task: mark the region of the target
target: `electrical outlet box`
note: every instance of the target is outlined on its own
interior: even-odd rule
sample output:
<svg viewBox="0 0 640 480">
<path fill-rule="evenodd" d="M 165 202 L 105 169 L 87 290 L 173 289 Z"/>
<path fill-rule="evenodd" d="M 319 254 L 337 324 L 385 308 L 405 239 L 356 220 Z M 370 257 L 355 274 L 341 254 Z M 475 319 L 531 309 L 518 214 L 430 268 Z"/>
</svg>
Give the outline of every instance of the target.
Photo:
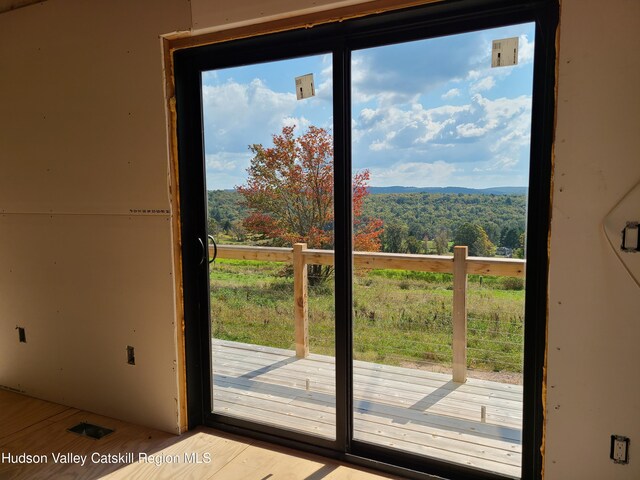
<svg viewBox="0 0 640 480">
<path fill-rule="evenodd" d="M 636 252 L 640 251 L 639 222 L 628 222 L 622 232 L 622 242 L 621 249 L 626 252 Z"/>
<path fill-rule="evenodd" d="M 135 352 L 134 347 L 130 346 L 127 346 L 127 363 L 130 365 L 135 365 Z"/>
<path fill-rule="evenodd" d="M 610 457 L 615 463 L 620 464 L 628 464 L 629 460 L 629 445 L 630 441 L 628 437 L 617 435 L 611 435 L 611 444 Z"/>
<path fill-rule="evenodd" d="M 18 329 L 19 341 L 21 343 L 26 343 L 26 333 L 24 328 L 22 327 L 16 327 L 17 331 Z"/>
</svg>

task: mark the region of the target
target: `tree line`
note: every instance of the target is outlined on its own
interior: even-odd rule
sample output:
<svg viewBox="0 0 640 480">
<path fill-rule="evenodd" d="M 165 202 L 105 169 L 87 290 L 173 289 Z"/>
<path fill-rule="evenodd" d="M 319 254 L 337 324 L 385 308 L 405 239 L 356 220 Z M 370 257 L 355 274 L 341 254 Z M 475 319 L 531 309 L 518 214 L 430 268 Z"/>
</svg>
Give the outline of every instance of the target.
<svg viewBox="0 0 640 480">
<path fill-rule="evenodd" d="M 523 195 L 403 193 L 405 194 L 381 194 L 369 195 L 365 202 L 364 211 L 366 215 L 382 218 L 384 225 L 382 251 L 404 253 L 430 253 L 445 254 L 451 250 L 452 244 L 469 246 L 469 255 L 478 256 L 492 256 L 496 254 L 522 256 L 526 213 L 526 197 Z"/>
<path fill-rule="evenodd" d="M 363 202 L 363 213 L 365 217 L 382 219 L 383 228 L 381 239 L 381 250 L 386 252 L 407 253 L 448 254 L 454 244 L 467 245 L 470 249 L 469 256 L 491 256 L 505 252 L 514 256 L 522 256 L 525 229 L 526 199 L 525 195 L 447 194 L 417 193 L 400 194 L 368 194 Z M 213 234 L 223 234 L 240 243 L 254 243 L 257 239 L 244 226 L 243 220 L 247 218 L 249 210 L 243 203 L 242 195 L 232 190 L 215 190 L 208 193 L 209 232 Z M 265 238 L 262 243 L 269 243 Z"/>
</svg>

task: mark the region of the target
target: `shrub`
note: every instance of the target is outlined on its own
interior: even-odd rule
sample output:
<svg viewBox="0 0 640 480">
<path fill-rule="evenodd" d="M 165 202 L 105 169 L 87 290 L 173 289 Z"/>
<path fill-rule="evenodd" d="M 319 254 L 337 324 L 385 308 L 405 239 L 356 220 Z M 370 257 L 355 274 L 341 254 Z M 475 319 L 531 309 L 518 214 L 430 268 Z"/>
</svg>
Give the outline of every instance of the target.
<svg viewBox="0 0 640 480">
<path fill-rule="evenodd" d="M 524 281 L 522 278 L 514 277 L 506 277 L 502 279 L 502 288 L 506 290 L 524 290 Z"/>
</svg>

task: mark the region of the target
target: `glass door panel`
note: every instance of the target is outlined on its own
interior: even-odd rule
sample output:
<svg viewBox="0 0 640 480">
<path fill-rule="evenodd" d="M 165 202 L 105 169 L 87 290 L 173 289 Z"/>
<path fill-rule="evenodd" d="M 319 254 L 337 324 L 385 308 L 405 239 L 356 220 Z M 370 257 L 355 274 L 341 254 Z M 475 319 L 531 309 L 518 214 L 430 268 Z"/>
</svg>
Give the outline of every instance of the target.
<svg viewBox="0 0 640 480">
<path fill-rule="evenodd" d="M 353 411 L 355 440 L 512 476 L 520 476 L 521 455 L 524 306 L 524 272 L 532 92 L 534 23 L 360 50 L 352 52 L 352 124 L 354 264 L 353 289 Z M 483 270 L 464 260 L 468 257 L 485 257 Z"/>
<path fill-rule="evenodd" d="M 202 91 L 208 224 L 210 258 L 216 257 L 209 267 L 212 358 L 212 413 L 331 439 L 335 439 L 335 385 L 333 243 L 333 168 L 331 55 L 314 56 L 203 72 Z M 309 257 L 309 248 L 318 250 L 313 259 Z"/>
</svg>

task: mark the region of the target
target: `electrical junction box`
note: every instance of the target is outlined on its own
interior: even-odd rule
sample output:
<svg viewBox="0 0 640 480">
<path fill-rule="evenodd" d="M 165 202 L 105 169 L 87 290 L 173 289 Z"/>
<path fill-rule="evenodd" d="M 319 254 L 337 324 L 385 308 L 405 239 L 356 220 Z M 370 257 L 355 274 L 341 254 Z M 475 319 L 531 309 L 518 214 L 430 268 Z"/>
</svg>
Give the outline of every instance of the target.
<svg viewBox="0 0 640 480">
<path fill-rule="evenodd" d="M 307 98 L 315 96 L 315 89 L 314 85 L 313 74 L 310 73 L 299 77 L 295 77 L 296 93 L 297 100 L 301 100 Z"/>
<path fill-rule="evenodd" d="M 497 40 L 492 41 L 492 59 L 491 68 L 518 65 L 518 58 L 519 38 L 516 37 Z"/>
<path fill-rule="evenodd" d="M 640 252 L 640 238 L 638 234 L 639 230 L 639 222 L 628 222 L 622 232 L 622 236 L 621 249 L 626 252 Z"/>
<path fill-rule="evenodd" d="M 639 233 L 640 215 L 640 181 L 635 187 L 624 196 L 613 208 L 606 217 L 603 223 L 604 232 L 613 251 L 638 286 L 640 288 L 640 237 Z"/>
</svg>

